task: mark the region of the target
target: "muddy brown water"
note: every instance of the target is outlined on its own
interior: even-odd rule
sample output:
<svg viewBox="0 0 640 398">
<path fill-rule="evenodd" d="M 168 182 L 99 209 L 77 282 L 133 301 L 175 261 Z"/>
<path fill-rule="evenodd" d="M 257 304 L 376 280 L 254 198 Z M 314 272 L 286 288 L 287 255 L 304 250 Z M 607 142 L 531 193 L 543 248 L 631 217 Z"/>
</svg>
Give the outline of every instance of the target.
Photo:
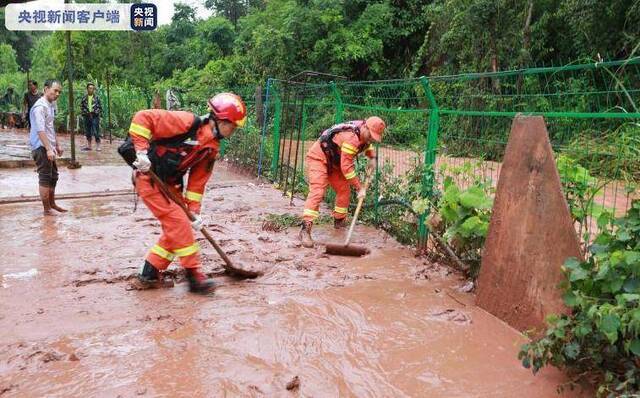
<svg viewBox="0 0 640 398">
<path fill-rule="evenodd" d="M 464 281 L 448 269 L 420 258 L 382 232 L 362 225 L 356 228 L 354 244 L 370 246 L 372 254 L 363 258 L 327 257 L 320 248 L 306 251 L 297 245 L 297 227 L 277 233 L 261 231 L 262 220 L 269 213 L 301 213 L 302 202 L 296 199 L 292 208 L 279 191 L 228 171 L 217 164 L 213 180 L 233 182 L 221 188 L 207 190 L 203 210 L 212 233 L 234 260 L 261 266 L 266 275 L 253 281 L 240 281 L 222 275 L 221 261 L 207 242 L 201 239 L 205 270 L 220 284 L 212 298 L 190 295 L 184 282 L 171 289 L 151 291 L 131 290 L 129 281 L 138 271 L 146 251 L 158 237 L 159 225 L 142 204 L 134 214 L 130 197 L 111 197 L 60 201 L 71 212 L 58 217 L 43 218 L 36 203 L 0 205 L 0 248 L 4 257 L 0 265 L 0 397 L 134 397 L 221 397 L 225 396 L 266 397 L 555 397 L 558 384 L 567 380 L 561 372 L 548 368 L 535 377 L 516 360 L 519 345 L 526 341 L 519 333 L 474 305 L 474 295 L 457 291 Z M 318 240 L 335 242 L 343 239 L 343 233 L 321 225 L 313 232 Z M 27 169 L 23 178 L 35 179 Z M 298 376 L 299 388 L 291 381 Z M 580 396 L 577 391 L 563 396 Z M 69 177 L 63 169 L 61 179 Z"/>
</svg>

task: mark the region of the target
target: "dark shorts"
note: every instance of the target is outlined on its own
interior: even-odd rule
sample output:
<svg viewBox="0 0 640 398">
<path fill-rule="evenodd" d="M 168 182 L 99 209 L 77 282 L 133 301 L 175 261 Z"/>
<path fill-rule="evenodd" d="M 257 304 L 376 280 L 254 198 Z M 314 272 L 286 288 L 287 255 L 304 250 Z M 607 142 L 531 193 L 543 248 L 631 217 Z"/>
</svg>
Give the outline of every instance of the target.
<svg viewBox="0 0 640 398">
<path fill-rule="evenodd" d="M 55 187 L 58 179 L 58 170 L 57 165 L 55 161 L 50 161 L 47 156 L 45 147 L 40 147 L 37 149 L 32 151 L 32 156 L 36 164 L 39 178 L 39 185 L 45 187 Z"/>
</svg>

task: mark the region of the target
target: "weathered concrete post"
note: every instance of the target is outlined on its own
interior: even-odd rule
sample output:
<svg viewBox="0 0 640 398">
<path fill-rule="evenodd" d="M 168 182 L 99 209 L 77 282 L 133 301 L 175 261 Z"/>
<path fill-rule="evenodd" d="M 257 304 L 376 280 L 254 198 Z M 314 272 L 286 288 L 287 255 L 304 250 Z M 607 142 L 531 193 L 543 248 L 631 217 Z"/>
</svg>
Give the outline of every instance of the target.
<svg viewBox="0 0 640 398">
<path fill-rule="evenodd" d="M 551 313 L 560 313 L 566 311 L 558 285 L 564 279 L 560 268 L 568 257 L 580 257 L 580 247 L 567 204 L 562 193 L 560 181 L 546 127 L 543 118 L 517 115 L 513 121 L 499 180 L 478 282 L 477 304 L 520 331 L 545 328 L 544 318 Z"/>
</svg>

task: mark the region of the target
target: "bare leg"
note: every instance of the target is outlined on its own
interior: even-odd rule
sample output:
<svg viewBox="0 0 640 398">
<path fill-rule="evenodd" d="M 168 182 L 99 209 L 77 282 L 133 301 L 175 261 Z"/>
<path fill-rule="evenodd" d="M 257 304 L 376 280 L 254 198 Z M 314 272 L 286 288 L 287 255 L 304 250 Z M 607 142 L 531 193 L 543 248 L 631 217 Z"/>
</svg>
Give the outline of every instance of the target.
<svg viewBox="0 0 640 398">
<path fill-rule="evenodd" d="M 58 206 L 55 202 L 55 187 L 51 187 L 49 193 L 49 202 L 51 209 L 53 209 L 59 212 L 66 212 L 69 211 L 65 209 Z"/>
<path fill-rule="evenodd" d="M 44 215 L 55 215 L 52 211 L 50 199 L 50 196 L 51 188 L 43 186 L 39 186 L 39 194 L 43 205 L 43 209 Z"/>
</svg>

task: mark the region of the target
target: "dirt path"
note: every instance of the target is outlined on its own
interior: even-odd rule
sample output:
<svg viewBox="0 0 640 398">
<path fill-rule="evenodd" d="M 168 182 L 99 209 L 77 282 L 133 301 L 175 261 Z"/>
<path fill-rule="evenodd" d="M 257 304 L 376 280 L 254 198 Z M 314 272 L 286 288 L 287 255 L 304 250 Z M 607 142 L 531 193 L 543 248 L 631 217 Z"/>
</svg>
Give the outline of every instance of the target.
<svg viewBox="0 0 640 398">
<path fill-rule="evenodd" d="M 534 378 L 515 358 L 523 336 L 472 304 L 475 296 L 456 290 L 464 282 L 445 268 L 424 261 L 383 233 L 369 227 L 357 227 L 355 243 L 369 245 L 374 252 L 364 259 L 329 258 L 317 250 L 301 250 L 296 242 L 296 227 L 279 233 L 261 231 L 261 223 L 267 213 L 301 212 L 301 202 L 290 208 L 280 192 L 227 170 L 221 161 L 214 173 L 215 182 L 228 181 L 206 192 L 204 207 L 212 231 L 235 260 L 260 263 L 268 272 L 256 281 L 238 281 L 222 275 L 221 263 L 206 241 L 201 241 L 206 269 L 221 285 L 211 299 L 187 294 L 185 282 L 163 291 L 132 291 L 128 281 L 136 275 L 146 251 L 159 235 L 159 225 L 142 204 L 134 214 L 131 196 L 64 200 L 70 214 L 43 220 L 37 203 L 0 205 L 0 247 L 4 260 L 0 265 L 0 397 L 135 396 L 173 396 L 206 397 L 230 396 L 487 397 L 556 397 L 556 386 L 566 378 L 554 370 L 546 370 Z M 342 235 L 322 226 L 315 231 L 320 240 L 337 241 Z M 297 376 L 301 386 L 288 392 L 285 387 Z M 23 176 L 13 175 L 15 180 L 35 178 L 30 170 L 23 170 Z M 117 174 L 104 172 L 105 180 L 120 178 Z M 62 170 L 61 181 L 71 176 Z"/>
</svg>

